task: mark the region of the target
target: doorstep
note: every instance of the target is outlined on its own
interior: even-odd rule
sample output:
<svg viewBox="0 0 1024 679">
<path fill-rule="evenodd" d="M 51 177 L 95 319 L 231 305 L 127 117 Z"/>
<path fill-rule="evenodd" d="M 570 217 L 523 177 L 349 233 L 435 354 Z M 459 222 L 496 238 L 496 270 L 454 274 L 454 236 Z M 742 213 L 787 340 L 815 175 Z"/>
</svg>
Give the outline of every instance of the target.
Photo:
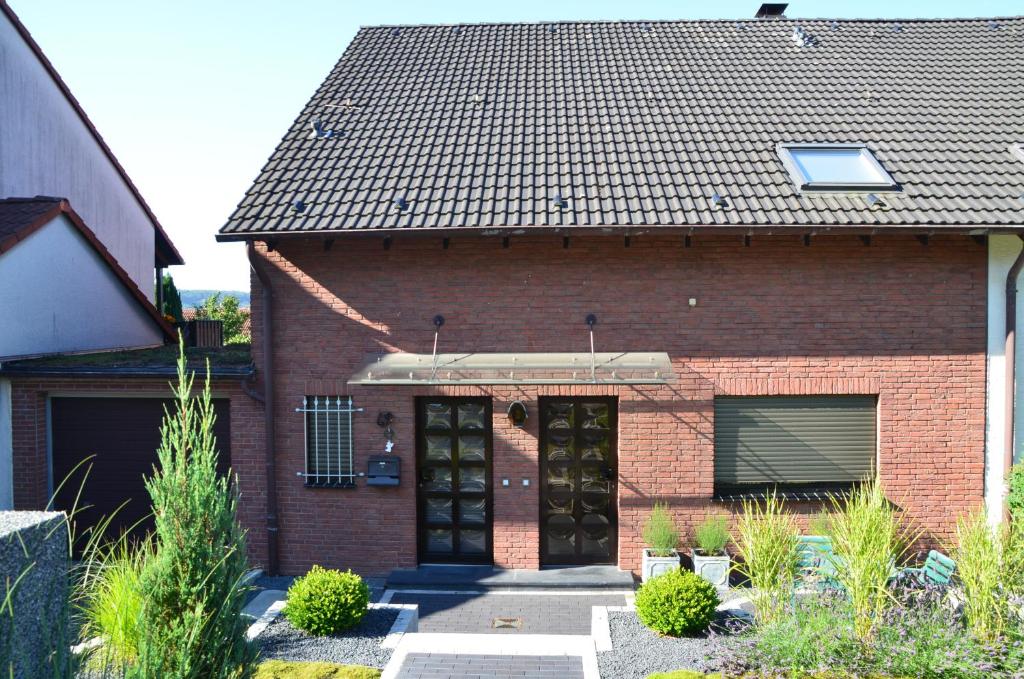
<svg viewBox="0 0 1024 679">
<path fill-rule="evenodd" d="M 634 590 L 635 582 L 631 572 L 619 570 L 616 566 L 586 566 L 548 567 L 537 570 L 496 568 L 491 566 L 467 565 L 422 565 L 416 568 L 393 570 L 386 580 L 387 589 L 408 588 L 433 589 L 478 589 L 483 590 L 527 588 L 543 589 Z"/>
</svg>

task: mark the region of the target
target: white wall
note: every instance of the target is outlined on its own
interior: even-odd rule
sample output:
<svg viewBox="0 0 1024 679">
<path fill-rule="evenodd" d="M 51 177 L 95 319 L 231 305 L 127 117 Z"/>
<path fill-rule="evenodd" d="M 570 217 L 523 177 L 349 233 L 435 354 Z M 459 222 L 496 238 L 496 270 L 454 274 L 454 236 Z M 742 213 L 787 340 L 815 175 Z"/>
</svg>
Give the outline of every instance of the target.
<svg viewBox="0 0 1024 679">
<path fill-rule="evenodd" d="M 0 256 L 0 320 L 0 358 L 53 353 L 149 346 L 161 343 L 162 333 L 157 325 L 67 217 L 62 214 L 10 250 Z"/>
<path fill-rule="evenodd" d="M 125 182 L 29 47 L 25 43 L 5 15 L 0 14 L 0 173 L 0 198 L 46 195 L 68 198 L 73 207 L 148 297 L 154 300 L 154 227 Z"/>
<path fill-rule="evenodd" d="M 997 523 L 1002 519 L 1002 504 L 1005 493 L 1004 477 L 1005 395 L 1005 331 L 1006 327 L 1005 300 L 1005 288 L 1007 274 L 1022 246 L 1022 241 L 1016 236 L 992 235 L 989 239 L 988 281 L 987 384 L 985 500 L 990 522 Z M 1022 391 L 1024 377 L 1021 373 L 1024 368 L 1024 288 L 1018 278 L 1016 353 L 1015 440 L 1014 459 L 1021 461 L 1021 445 L 1024 423 Z"/>
<path fill-rule="evenodd" d="M 11 385 L 9 380 L 0 379 L 0 511 L 13 509 L 13 461 Z"/>
</svg>

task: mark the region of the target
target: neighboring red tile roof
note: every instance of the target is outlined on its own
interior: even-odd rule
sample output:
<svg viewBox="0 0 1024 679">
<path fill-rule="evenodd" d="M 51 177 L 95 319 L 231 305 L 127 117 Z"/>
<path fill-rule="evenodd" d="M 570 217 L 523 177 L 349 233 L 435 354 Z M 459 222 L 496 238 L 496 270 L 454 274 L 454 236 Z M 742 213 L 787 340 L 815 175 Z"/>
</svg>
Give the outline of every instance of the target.
<svg viewBox="0 0 1024 679">
<path fill-rule="evenodd" d="M 12 198 L 0 199 L 0 255 L 12 249 L 35 232 L 63 213 L 133 296 L 170 340 L 176 337 L 172 328 L 126 272 L 65 199 L 41 196 L 31 198 Z"/>
<path fill-rule="evenodd" d="M 10 249 L 20 240 L 26 237 L 41 225 L 47 223 L 60 212 L 60 204 L 62 199 L 42 196 L 27 199 L 9 199 L 0 201 L 0 254 Z"/>
<path fill-rule="evenodd" d="M 156 233 L 156 253 L 162 261 L 163 266 L 184 264 L 184 260 L 144 199 L 79 103 L 46 56 L 5 0 L 0 0 L 0 12 L 5 15 L 40 62 L 93 137 L 97 144 L 120 175 L 149 219 Z"/>
</svg>

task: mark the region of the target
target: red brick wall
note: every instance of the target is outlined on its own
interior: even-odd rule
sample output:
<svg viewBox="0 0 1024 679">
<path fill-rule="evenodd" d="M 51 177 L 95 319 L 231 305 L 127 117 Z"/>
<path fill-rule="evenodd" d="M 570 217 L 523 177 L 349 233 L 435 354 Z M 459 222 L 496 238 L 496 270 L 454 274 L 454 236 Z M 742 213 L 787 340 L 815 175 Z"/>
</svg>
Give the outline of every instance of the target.
<svg viewBox="0 0 1024 679">
<path fill-rule="evenodd" d="M 854 237 L 819 237 L 806 248 L 799 237 L 755 237 L 750 248 L 737 237 L 695 237 L 691 248 L 682 247 L 681 237 L 634 237 L 628 249 L 620 237 L 579 237 L 563 250 L 561 237 L 514 237 L 506 250 L 498 238 L 454 237 L 446 250 L 439 237 L 397 237 L 386 251 L 379 238 L 341 238 L 326 252 L 321 241 L 281 240 L 265 260 L 273 268 L 278 482 L 280 502 L 282 571 L 296 574 L 316 563 L 374 573 L 416 564 L 414 396 L 432 393 L 486 395 L 494 397 L 494 551 L 497 565 L 532 568 L 538 566 L 537 396 L 607 394 L 619 397 L 619 565 L 638 569 L 641 524 L 654 500 L 668 500 L 687 531 L 709 512 L 731 512 L 735 507 L 710 503 L 713 487 L 713 397 L 722 394 L 878 394 L 880 471 L 892 497 L 936 540 L 948 535 L 957 514 L 982 502 L 985 386 L 986 250 L 966 237 L 933 237 L 926 247 L 912 237 L 876 236 L 869 248 Z M 432 316 L 445 315 L 439 351 L 587 351 L 585 315 L 597 314 L 597 350 L 668 351 L 677 374 L 670 385 L 627 387 L 511 387 L 489 388 L 347 387 L 345 382 L 368 355 L 379 350 L 430 353 L 433 339 Z M 295 474 L 303 469 L 303 419 L 293 411 L 311 393 L 351 394 L 365 413 L 355 415 L 356 466 L 364 471 L 368 455 L 383 452 L 384 434 L 374 423 L 378 410 L 395 413 L 396 454 L 402 456 L 404 477 L 398 489 L 308 490 Z M 510 401 L 525 399 L 532 414 L 525 429 L 513 429 L 503 416 Z M 260 288 L 253 279 L 254 344 L 261 349 Z"/>
<path fill-rule="evenodd" d="M 46 404 L 48 396 L 132 396 L 166 398 L 171 396 L 167 379 L 111 378 L 45 378 L 13 377 L 12 382 L 12 420 L 14 483 L 14 501 L 16 509 L 41 509 L 48 503 L 47 437 Z M 266 560 L 265 502 L 266 498 L 263 460 L 263 407 L 243 393 L 238 382 L 231 380 L 214 380 L 212 391 L 215 398 L 230 399 L 231 443 L 231 467 L 238 477 L 241 494 L 240 521 L 248 531 L 248 544 L 251 558 L 256 565 L 264 565 Z"/>
</svg>

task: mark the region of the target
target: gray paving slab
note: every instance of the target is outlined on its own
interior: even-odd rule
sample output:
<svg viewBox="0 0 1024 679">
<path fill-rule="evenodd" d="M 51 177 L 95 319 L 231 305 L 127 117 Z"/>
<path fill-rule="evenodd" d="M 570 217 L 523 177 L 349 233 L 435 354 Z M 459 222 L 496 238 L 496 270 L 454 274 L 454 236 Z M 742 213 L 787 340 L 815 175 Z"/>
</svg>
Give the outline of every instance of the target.
<svg viewBox="0 0 1024 679">
<path fill-rule="evenodd" d="M 453 677 L 473 679 L 583 679 L 584 674 L 582 657 L 574 656 L 478 655 L 468 654 L 410 653 L 406 657 L 397 675 L 398 679 L 445 679 Z"/>
<path fill-rule="evenodd" d="M 622 606 L 627 603 L 624 594 L 516 594 L 482 593 L 460 594 L 438 593 L 411 593 L 396 591 L 389 603 L 402 604 L 414 604 L 419 606 L 419 632 L 432 633 L 539 634 L 587 635 L 591 633 L 592 606 Z M 496 618 L 511 622 L 511 626 L 496 626 Z"/>
<path fill-rule="evenodd" d="M 393 570 L 387 578 L 387 587 L 393 589 L 397 587 L 431 588 L 472 587 L 484 589 L 547 588 L 588 589 L 633 589 L 635 585 L 631 572 L 619 570 L 616 566 L 578 566 L 543 568 L 539 570 L 495 568 L 491 566 L 441 565 L 425 565 L 417 568 Z"/>
</svg>

